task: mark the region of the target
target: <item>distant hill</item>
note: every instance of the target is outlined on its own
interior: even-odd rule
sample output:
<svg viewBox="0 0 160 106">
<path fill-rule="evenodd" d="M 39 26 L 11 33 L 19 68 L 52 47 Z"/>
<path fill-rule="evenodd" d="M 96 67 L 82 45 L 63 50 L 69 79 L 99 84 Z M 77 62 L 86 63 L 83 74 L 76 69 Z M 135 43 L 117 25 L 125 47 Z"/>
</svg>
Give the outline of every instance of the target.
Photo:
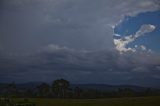
<svg viewBox="0 0 160 106">
<path fill-rule="evenodd" d="M 85 89 L 91 89 L 100 90 L 111 91 L 115 90 L 113 91 L 120 89 L 128 88 L 136 91 L 142 91 L 147 89 L 147 87 L 144 87 L 132 85 L 115 85 L 101 84 L 72 84 L 71 83 L 70 88 L 80 87 L 78 88 Z M 33 89 L 40 85 L 42 82 L 27 82 L 29 83 L 16 84 L 17 88 L 20 89 Z M 0 83 L 0 89 L 4 88 L 4 87 L 8 85 L 4 83 Z"/>
<path fill-rule="evenodd" d="M 78 87 L 82 89 L 90 89 L 105 90 L 111 91 L 115 90 L 127 88 L 137 91 L 142 91 L 148 88 L 146 87 L 144 87 L 132 85 L 114 85 L 100 84 L 72 84 L 71 87 L 73 88 Z"/>
<path fill-rule="evenodd" d="M 16 84 L 16 87 L 19 89 L 33 89 L 40 85 L 42 83 L 40 82 L 27 82 L 29 83 Z M 0 83 L 0 89 L 2 89 L 8 86 L 10 83 Z"/>
</svg>

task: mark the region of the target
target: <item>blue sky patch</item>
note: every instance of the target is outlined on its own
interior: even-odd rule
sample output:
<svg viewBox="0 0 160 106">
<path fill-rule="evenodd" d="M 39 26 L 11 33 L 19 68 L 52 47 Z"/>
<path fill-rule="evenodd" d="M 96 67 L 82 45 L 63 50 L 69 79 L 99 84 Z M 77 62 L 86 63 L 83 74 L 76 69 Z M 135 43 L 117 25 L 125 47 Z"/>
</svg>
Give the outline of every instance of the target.
<svg viewBox="0 0 160 106">
<path fill-rule="evenodd" d="M 132 35 L 133 35 L 139 30 L 142 25 L 146 24 L 150 24 L 155 26 L 156 28 L 153 32 L 147 33 L 146 32 L 145 36 L 141 36 L 141 37 L 137 39 L 133 42 L 127 45 L 127 47 L 134 47 L 136 45 L 143 45 L 147 47 L 147 48 L 152 50 L 155 51 L 160 51 L 160 45 L 159 47 L 160 43 L 159 41 L 160 39 L 160 11 L 156 11 L 152 12 L 149 12 L 141 13 L 135 16 L 125 16 L 124 20 L 121 23 L 115 27 L 114 32 L 117 34 L 121 35 L 121 37 Z"/>
</svg>

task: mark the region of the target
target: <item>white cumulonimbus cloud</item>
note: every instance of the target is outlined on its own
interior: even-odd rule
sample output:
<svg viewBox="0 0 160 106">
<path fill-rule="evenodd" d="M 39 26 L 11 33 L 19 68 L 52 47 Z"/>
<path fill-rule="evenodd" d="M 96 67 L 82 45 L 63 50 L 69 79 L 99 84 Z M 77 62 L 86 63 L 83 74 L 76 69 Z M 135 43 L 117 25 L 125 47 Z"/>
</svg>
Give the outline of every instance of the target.
<svg viewBox="0 0 160 106">
<path fill-rule="evenodd" d="M 142 25 L 140 29 L 137 31 L 135 35 L 132 35 L 126 36 L 122 38 L 118 39 L 114 39 L 114 43 L 116 47 L 117 50 L 121 53 L 129 51 L 135 52 L 137 47 L 133 48 L 128 47 L 128 49 L 126 46 L 131 43 L 133 42 L 138 38 L 146 34 L 147 33 L 153 32 L 155 30 L 156 26 L 149 24 L 144 24 L 146 25 Z M 142 47 L 141 45 L 142 50 L 146 50 L 146 47 L 142 45 Z"/>
</svg>

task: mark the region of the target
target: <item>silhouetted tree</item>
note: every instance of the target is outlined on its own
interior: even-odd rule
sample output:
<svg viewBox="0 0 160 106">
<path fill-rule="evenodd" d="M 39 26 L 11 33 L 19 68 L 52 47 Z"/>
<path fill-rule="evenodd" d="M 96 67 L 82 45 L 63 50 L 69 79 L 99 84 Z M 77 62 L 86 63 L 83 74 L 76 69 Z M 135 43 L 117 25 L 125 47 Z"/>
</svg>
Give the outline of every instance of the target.
<svg viewBox="0 0 160 106">
<path fill-rule="evenodd" d="M 56 97 L 61 98 L 63 98 L 67 96 L 67 92 L 69 88 L 69 84 L 70 85 L 69 81 L 68 81 L 64 79 L 57 79 L 59 80 L 55 80 L 52 85 L 52 89 Z"/>
<path fill-rule="evenodd" d="M 136 94 L 132 89 L 128 88 L 120 89 L 119 87 L 117 94 L 119 95 L 117 96 L 124 97 L 131 97 L 136 95 Z"/>
<path fill-rule="evenodd" d="M 17 96 L 18 94 L 18 92 L 16 84 L 13 82 L 10 84 L 8 84 L 6 88 L 7 90 L 6 94 L 9 96 L 14 97 L 12 96 Z"/>
<path fill-rule="evenodd" d="M 51 93 L 50 87 L 47 83 L 43 83 L 37 87 L 38 89 L 38 95 L 44 97 L 49 97 Z"/>
<path fill-rule="evenodd" d="M 74 90 L 74 97 L 77 98 L 81 98 L 82 94 L 82 89 L 78 88 L 80 87 L 75 87 Z"/>
</svg>

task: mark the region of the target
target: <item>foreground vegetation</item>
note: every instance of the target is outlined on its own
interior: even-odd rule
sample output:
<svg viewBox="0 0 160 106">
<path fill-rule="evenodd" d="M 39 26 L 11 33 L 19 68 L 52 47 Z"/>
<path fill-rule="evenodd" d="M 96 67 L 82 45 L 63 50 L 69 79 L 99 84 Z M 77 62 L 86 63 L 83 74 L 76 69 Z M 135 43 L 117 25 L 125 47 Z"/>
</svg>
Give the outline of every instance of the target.
<svg viewBox="0 0 160 106">
<path fill-rule="evenodd" d="M 38 98 L 28 99 L 28 101 L 34 103 L 35 105 L 33 106 L 160 106 L 160 96 L 154 97 L 139 97 L 123 98 L 118 98 L 102 99 L 43 99 Z M 13 99 L 14 102 L 18 102 L 23 101 L 23 99 Z M 28 105 L 22 105 L 24 106 L 30 106 Z M 21 106 L 21 105 L 17 105 L 20 106 Z"/>
<path fill-rule="evenodd" d="M 14 83 L 8 84 L 4 84 L 4 85 L 0 87 L 0 106 L 160 106 L 160 90 L 158 89 L 143 88 L 142 90 L 136 90 L 129 88 L 119 88 L 116 90 L 103 90 L 91 88 L 87 88 L 73 87 L 70 86 L 70 82 L 66 80 L 62 79 L 54 80 L 52 84 L 42 83 L 39 85 L 35 87 L 27 88 L 29 87 L 22 87 L 24 88 L 19 87 Z"/>
<path fill-rule="evenodd" d="M 98 99 L 82 100 L 61 100 L 45 99 L 32 99 L 37 105 L 38 106 L 160 106 L 160 97 L 147 97 L 143 98 L 127 98 L 111 99 Z"/>
</svg>

